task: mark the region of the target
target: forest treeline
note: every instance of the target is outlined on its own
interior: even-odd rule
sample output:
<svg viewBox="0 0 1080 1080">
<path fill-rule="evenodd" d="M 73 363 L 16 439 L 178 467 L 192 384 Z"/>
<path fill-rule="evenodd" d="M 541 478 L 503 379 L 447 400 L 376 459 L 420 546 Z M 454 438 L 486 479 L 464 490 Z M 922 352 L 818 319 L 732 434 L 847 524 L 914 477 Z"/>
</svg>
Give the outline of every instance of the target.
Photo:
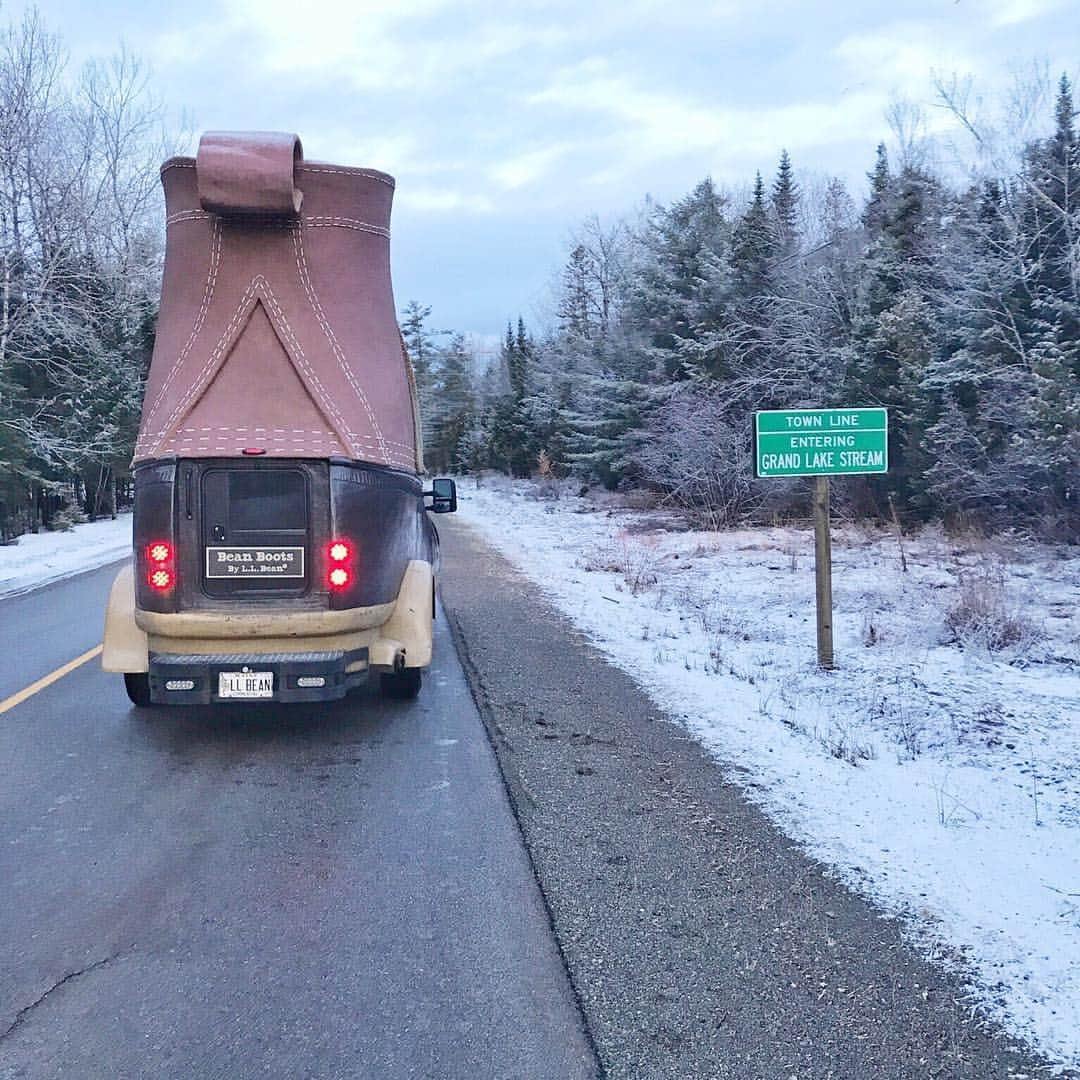
<svg viewBox="0 0 1080 1080">
<path fill-rule="evenodd" d="M 515 474 L 574 475 L 610 487 L 647 486 L 710 525 L 803 513 L 808 495 L 807 482 L 753 479 L 752 416 L 755 409 L 885 405 L 890 410 L 890 472 L 883 478 L 844 478 L 834 489 L 852 513 L 888 515 L 892 501 L 908 524 L 938 518 L 990 528 L 1020 527 L 1070 542 L 1080 537 L 1080 156 L 1073 89 L 1065 76 L 1040 95 L 1034 82 L 1004 112 L 1043 128 L 1041 137 L 1011 131 L 1012 143 L 976 123 L 963 84 L 939 85 L 940 101 L 972 138 L 977 154 L 964 168 L 941 169 L 932 143 L 902 137 L 896 163 L 880 144 L 859 203 L 839 179 L 802 192 L 786 151 L 768 182 L 758 174 L 747 197 L 734 198 L 707 178 L 682 198 L 607 225 L 588 219 L 569 246 L 547 331 L 510 326 L 495 362 L 480 364 L 463 336 L 432 334 L 428 309 L 414 302 L 403 312 L 403 327 L 416 367 L 424 413 L 427 462 L 433 471 L 496 468 Z"/>
<path fill-rule="evenodd" d="M 891 501 L 908 523 L 947 517 L 992 528 L 1016 526 L 1072 542 L 1080 538 L 1080 155 L 1073 88 L 1064 76 L 1055 87 L 1035 80 L 1001 107 L 1006 125 L 983 125 L 969 86 L 940 84 L 939 104 L 970 139 L 967 159 L 950 161 L 898 110 L 891 153 L 879 145 L 864 190 L 797 175 L 786 152 L 773 173 L 739 192 L 706 179 L 671 203 L 648 202 L 619 221 L 585 220 L 569 243 L 548 318 L 509 326 L 498 354 L 485 363 L 465 337 L 432 328 L 429 309 L 414 301 L 400 315 L 422 402 L 430 471 L 502 470 L 515 475 L 570 476 L 611 488 L 645 487 L 712 525 L 804 513 L 806 482 L 753 479 L 750 419 L 757 408 L 886 405 L 890 415 L 890 473 L 882 478 L 846 478 L 835 485 L 837 502 L 854 513 L 886 515 Z M 170 148 L 141 63 L 127 53 L 71 72 L 61 43 L 33 11 L 0 32 L 0 539 L 113 511 L 128 474 L 153 332 L 164 247 L 158 165 Z"/>
<path fill-rule="evenodd" d="M 139 60 L 124 52 L 106 63 L 90 62 L 78 73 L 69 72 L 62 41 L 32 11 L 0 32 L 0 542 L 39 527 L 57 527 L 115 509 L 117 478 L 126 476 L 137 429 L 143 382 L 153 339 L 163 242 L 157 170 L 163 155 L 160 115 L 147 89 L 146 74 Z"/>
</svg>

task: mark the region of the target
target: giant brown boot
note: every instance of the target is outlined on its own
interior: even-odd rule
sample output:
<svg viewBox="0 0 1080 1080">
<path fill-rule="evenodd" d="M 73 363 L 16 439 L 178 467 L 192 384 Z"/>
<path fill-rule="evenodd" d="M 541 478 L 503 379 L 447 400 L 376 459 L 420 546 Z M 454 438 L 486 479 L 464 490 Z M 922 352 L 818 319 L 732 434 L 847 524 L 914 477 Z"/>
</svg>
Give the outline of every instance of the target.
<svg viewBox="0 0 1080 1080">
<path fill-rule="evenodd" d="M 396 321 L 389 262 L 389 227 L 394 180 L 372 169 L 304 162 L 298 136 L 273 133 L 208 133 L 201 140 L 197 158 L 172 158 L 161 167 L 166 201 L 167 246 L 160 313 L 135 461 L 166 457 L 230 456 L 258 448 L 273 456 L 304 457 L 342 456 L 415 473 L 421 468 L 414 384 Z"/>
</svg>

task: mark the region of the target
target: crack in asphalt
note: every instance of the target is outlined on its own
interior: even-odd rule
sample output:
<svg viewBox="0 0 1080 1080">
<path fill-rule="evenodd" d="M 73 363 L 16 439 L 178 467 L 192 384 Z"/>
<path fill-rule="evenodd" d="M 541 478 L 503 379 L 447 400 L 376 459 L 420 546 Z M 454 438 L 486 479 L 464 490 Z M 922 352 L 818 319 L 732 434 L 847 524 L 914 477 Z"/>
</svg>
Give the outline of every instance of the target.
<svg viewBox="0 0 1080 1080">
<path fill-rule="evenodd" d="M 18 1011 L 8 1028 L 0 1034 L 0 1042 L 4 1041 L 18 1029 L 30 1013 L 39 1006 L 52 994 L 58 989 L 73 980 L 79 978 L 105 966 L 118 958 L 123 954 L 115 953 L 75 971 L 66 974 L 52 984 L 35 1000 Z"/>
</svg>

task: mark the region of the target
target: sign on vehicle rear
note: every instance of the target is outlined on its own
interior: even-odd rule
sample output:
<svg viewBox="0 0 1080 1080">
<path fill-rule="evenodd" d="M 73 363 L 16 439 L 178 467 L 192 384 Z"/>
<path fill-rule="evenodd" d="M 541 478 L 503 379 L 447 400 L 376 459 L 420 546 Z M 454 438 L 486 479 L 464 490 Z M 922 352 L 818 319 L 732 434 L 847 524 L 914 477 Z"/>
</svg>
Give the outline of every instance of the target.
<svg viewBox="0 0 1080 1080">
<path fill-rule="evenodd" d="M 304 578 L 304 547 L 233 546 L 229 547 L 206 547 L 206 577 L 211 578 Z"/>
</svg>

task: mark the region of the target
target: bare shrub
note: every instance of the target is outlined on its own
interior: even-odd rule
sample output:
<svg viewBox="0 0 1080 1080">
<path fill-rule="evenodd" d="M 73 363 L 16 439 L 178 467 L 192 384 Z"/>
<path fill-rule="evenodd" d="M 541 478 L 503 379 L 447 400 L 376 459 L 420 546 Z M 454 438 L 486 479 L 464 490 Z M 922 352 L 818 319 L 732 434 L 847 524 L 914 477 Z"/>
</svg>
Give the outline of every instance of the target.
<svg viewBox="0 0 1080 1080">
<path fill-rule="evenodd" d="M 745 622 L 735 614 L 719 590 L 707 591 L 699 581 L 685 586 L 676 593 L 675 598 L 680 609 L 691 612 L 702 631 L 711 637 L 727 637 L 748 640 Z"/>
<path fill-rule="evenodd" d="M 1001 567 L 990 567 L 962 577 L 952 605 L 945 611 L 944 620 L 949 642 L 955 642 L 963 648 L 982 648 L 991 653 L 1011 648 L 1022 650 L 1032 647 L 1041 637 L 1041 631 L 1023 609 L 1019 601 L 1009 596 Z"/>
<path fill-rule="evenodd" d="M 648 541 L 634 542 L 624 535 L 619 535 L 585 553 L 581 561 L 582 568 L 588 571 L 596 571 L 616 573 L 622 576 L 624 583 L 634 597 L 647 589 L 659 581 L 659 565 L 661 557 L 654 543 Z"/>
<path fill-rule="evenodd" d="M 696 524 L 712 529 L 723 528 L 745 518 L 757 506 L 759 495 L 754 484 L 751 440 L 744 424 L 732 424 L 730 402 L 720 390 L 695 386 L 674 396 L 661 406 L 651 420 L 648 434 L 634 454 L 644 481 L 664 491 L 667 501 L 681 510 Z"/>
<path fill-rule="evenodd" d="M 537 498 L 551 500 L 558 500 L 561 494 L 559 482 L 554 470 L 552 459 L 547 450 L 540 450 L 537 460 L 537 465 L 535 494 Z"/>
<path fill-rule="evenodd" d="M 877 752 L 873 744 L 859 739 L 856 734 L 849 726 L 834 721 L 827 733 L 819 736 L 819 740 L 830 755 L 853 766 L 857 766 L 860 762 L 876 760 Z"/>
</svg>

